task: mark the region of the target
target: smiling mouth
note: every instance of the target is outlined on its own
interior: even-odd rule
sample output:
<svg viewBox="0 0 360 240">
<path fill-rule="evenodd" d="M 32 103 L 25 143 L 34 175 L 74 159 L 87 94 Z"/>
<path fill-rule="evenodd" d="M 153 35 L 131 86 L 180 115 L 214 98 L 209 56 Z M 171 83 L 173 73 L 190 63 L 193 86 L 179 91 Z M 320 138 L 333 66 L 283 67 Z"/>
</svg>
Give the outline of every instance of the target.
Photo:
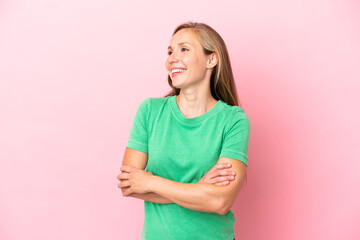
<svg viewBox="0 0 360 240">
<path fill-rule="evenodd" d="M 185 72 L 187 71 L 185 70 L 186 71 L 175 72 L 170 75 L 173 77 L 174 77 L 184 73 Z"/>
</svg>

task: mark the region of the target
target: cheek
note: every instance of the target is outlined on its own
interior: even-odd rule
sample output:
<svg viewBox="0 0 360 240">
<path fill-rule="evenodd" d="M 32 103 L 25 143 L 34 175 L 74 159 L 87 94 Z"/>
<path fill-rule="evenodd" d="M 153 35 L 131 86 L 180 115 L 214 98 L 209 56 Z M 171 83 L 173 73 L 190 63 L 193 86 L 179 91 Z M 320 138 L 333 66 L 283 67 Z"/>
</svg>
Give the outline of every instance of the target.
<svg viewBox="0 0 360 240">
<path fill-rule="evenodd" d="M 167 58 L 164 65 L 166 70 L 168 70 L 170 66 L 168 62 L 168 60 Z"/>
<path fill-rule="evenodd" d="M 193 63 L 193 59 L 189 58 L 191 57 L 185 56 L 182 58 L 182 62 L 186 65 L 192 65 Z"/>
</svg>

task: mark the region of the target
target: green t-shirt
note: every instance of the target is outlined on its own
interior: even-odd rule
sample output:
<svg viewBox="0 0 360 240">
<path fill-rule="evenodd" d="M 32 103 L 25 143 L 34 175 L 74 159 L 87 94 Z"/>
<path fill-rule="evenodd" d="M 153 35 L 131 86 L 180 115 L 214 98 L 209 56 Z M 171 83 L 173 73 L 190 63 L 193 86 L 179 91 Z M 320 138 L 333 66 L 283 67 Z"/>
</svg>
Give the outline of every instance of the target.
<svg viewBox="0 0 360 240">
<path fill-rule="evenodd" d="M 148 163 L 146 169 L 155 175 L 178 182 L 187 183 L 197 183 L 217 162 L 220 157 L 227 157 L 242 161 L 247 165 L 248 159 L 247 155 L 250 131 L 250 125 L 249 120 L 243 109 L 238 106 L 231 106 L 218 99 L 217 104 L 207 112 L 197 117 L 187 119 L 181 112 L 176 102 L 176 96 L 158 97 L 160 98 L 149 97 L 142 101 L 135 115 L 128 142 L 127 147 L 148 153 Z M 202 240 L 231 240 L 235 237 L 234 226 L 235 220 L 233 212 L 230 210 L 224 215 L 213 213 L 196 211 L 186 208 L 174 203 L 170 204 L 161 204 L 144 201 L 145 216 L 141 239 L 146 240 L 187 240 L 191 239 Z"/>
</svg>

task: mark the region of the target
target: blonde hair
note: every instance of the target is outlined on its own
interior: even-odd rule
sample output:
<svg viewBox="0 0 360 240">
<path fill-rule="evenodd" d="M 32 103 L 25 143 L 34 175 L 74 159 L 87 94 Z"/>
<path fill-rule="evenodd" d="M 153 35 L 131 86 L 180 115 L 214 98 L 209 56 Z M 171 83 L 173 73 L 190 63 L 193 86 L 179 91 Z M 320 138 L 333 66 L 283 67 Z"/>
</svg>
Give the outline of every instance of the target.
<svg viewBox="0 0 360 240">
<path fill-rule="evenodd" d="M 195 32 L 198 37 L 198 39 L 203 48 L 204 54 L 209 55 L 215 52 L 218 57 L 218 63 L 214 68 L 210 80 L 210 88 L 212 96 L 217 100 L 221 100 L 229 105 L 234 106 L 239 106 L 239 102 L 232 70 L 230 61 L 226 45 L 221 36 L 211 27 L 204 23 L 201 23 L 189 21 L 179 25 L 172 34 L 175 35 L 179 30 L 184 29 L 190 29 Z M 179 94 L 181 89 L 177 88 L 172 85 L 172 80 L 168 74 L 168 82 L 172 90 L 167 94 L 163 97 L 171 96 Z"/>
</svg>

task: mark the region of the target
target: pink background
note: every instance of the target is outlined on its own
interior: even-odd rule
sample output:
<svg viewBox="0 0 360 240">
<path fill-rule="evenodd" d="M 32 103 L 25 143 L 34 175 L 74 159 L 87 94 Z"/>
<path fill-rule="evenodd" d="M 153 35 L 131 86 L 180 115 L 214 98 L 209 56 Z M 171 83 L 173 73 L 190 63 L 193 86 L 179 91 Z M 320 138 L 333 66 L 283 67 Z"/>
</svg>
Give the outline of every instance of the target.
<svg viewBox="0 0 360 240">
<path fill-rule="evenodd" d="M 319 240 L 360 239 L 360 154 L 359 149 L 360 96 L 360 1 L 341 0 L 197 1 L 143 1 L 87 0 L 47 1 L 43 0 L 21 1 L 3 0 L 0 5 L 0 240 L 124 239 L 133 240 L 140 239 L 144 214 L 142 200 L 122 197 L 121 190 L 117 188 L 119 170 L 135 112 L 141 101 L 148 97 L 162 97 L 169 89 L 166 79 L 165 60 L 171 35 L 176 25 L 189 20 L 207 23 L 220 33 L 225 41 L 229 52 L 241 103 L 251 122 L 252 133 L 250 138 L 248 180 L 232 209 L 236 216 L 236 240 L 292 240 L 315 239 Z"/>
</svg>

